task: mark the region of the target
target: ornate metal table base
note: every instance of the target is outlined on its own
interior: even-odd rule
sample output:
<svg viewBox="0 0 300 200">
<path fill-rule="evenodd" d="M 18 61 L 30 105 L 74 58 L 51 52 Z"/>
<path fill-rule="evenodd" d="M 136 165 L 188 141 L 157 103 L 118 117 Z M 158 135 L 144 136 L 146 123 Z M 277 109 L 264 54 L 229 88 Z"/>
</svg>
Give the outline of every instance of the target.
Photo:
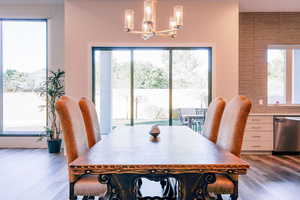
<svg viewBox="0 0 300 200">
<path fill-rule="evenodd" d="M 212 184 L 216 181 L 216 177 L 214 173 L 192 174 L 157 174 L 154 173 L 150 174 L 112 174 L 99 175 L 98 179 L 100 183 L 108 185 L 108 191 L 105 199 L 114 200 L 173 200 L 209 200 L 209 195 L 207 189 L 208 184 Z M 141 181 L 140 183 L 141 178 L 145 178 L 156 182 L 168 180 L 166 179 L 171 178 L 176 178 L 178 185 L 178 189 L 173 188 L 172 192 L 165 194 L 167 196 L 159 197 L 142 197 L 140 191 Z"/>
</svg>

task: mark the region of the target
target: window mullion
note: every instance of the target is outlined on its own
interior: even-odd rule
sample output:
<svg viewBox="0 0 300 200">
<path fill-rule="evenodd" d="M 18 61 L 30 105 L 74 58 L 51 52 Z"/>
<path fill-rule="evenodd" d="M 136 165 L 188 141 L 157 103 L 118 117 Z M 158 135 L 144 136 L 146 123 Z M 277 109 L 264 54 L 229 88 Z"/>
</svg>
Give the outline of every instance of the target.
<svg viewBox="0 0 300 200">
<path fill-rule="evenodd" d="M 207 107 L 212 101 L 212 49 L 209 49 L 208 54 L 209 52 L 209 56 L 208 60 L 209 58 L 208 69 L 209 67 L 208 72 L 208 102 Z"/>
<path fill-rule="evenodd" d="M 0 21 L 0 134 L 3 133 L 3 43 L 2 45 L 3 39 L 3 24 L 1 19 Z"/>
<path fill-rule="evenodd" d="M 172 120 L 173 104 L 172 106 L 173 102 L 173 73 L 172 69 L 173 65 L 173 52 L 171 48 L 169 51 L 169 123 L 170 127 L 172 124 Z"/>
<path fill-rule="evenodd" d="M 134 124 L 134 53 L 132 47 L 130 50 L 130 113 L 131 111 L 130 116 L 130 123 L 132 127 Z"/>
<path fill-rule="evenodd" d="M 292 48 L 288 48 L 287 50 L 286 61 L 286 74 L 285 79 L 286 87 L 286 103 L 288 104 L 292 104 L 292 74 L 293 56 L 293 52 Z"/>
</svg>

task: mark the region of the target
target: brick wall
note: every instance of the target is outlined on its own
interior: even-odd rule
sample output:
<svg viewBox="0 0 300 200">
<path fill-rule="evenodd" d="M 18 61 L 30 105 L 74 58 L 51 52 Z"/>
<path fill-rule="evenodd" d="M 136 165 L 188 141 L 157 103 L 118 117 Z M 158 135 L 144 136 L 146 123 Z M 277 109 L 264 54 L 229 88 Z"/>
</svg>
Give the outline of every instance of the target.
<svg viewBox="0 0 300 200">
<path fill-rule="evenodd" d="M 276 106 L 266 106 L 267 100 L 267 49 L 268 45 L 281 44 L 296 44 L 300 45 L 300 13 L 240 13 L 240 28 L 239 45 L 240 43 L 239 52 L 239 93 L 247 96 L 252 100 L 253 104 L 252 112 L 295 112 L 300 113 L 300 107 Z M 263 99 L 264 103 L 263 105 L 259 105 L 259 99 Z"/>
</svg>

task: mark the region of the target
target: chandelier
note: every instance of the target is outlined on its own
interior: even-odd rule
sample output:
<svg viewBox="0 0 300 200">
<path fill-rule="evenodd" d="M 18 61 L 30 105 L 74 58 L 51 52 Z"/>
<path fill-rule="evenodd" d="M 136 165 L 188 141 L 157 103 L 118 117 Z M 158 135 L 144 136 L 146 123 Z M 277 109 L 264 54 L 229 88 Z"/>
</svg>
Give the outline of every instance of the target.
<svg viewBox="0 0 300 200">
<path fill-rule="evenodd" d="M 141 30 L 134 30 L 134 11 L 133 9 L 129 9 L 125 10 L 125 31 L 129 33 L 137 34 L 141 34 L 143 39 L 147 40 L 155 36 L 165 36 L 175 38 L 179 29 L 181 29 L 183 25 L 183 6 L 178 5 L 174 6 L 173 12 L 173 16 L 170 17 L 169 22 L 169 28 L 167 29 L 161 30 L 157 30 L 156 17 L 156 12 L 157 0 L 145 0 L 144 3 L 144 18 L 143 18 Z"/>
</svg>

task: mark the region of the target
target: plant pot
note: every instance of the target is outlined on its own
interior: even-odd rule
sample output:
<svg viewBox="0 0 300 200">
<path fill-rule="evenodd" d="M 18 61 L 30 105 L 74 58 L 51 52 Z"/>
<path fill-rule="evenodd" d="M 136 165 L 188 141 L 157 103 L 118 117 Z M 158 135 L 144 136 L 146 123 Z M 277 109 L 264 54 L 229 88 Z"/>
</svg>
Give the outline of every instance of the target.
<svg viewBox="0 0 300 200">
<path fill-rule="evenodd" d="M 61 144 L 62 140 L 60 139 L 54 139 L 50 140 L 47 140 L 49 153 L 59 153 L 61 148 Z"/>
</svg>

